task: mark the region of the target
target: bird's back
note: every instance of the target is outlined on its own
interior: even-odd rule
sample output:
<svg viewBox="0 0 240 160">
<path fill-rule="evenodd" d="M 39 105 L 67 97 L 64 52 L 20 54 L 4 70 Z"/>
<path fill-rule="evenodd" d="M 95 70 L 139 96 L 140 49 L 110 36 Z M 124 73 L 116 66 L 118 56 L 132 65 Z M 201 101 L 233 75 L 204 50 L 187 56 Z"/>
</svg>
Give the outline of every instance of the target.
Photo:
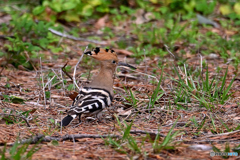
<svg viewBox="0 0 240 160">
<path fill-rule="evenodd" d="M 107 90 L 99 88 L 84 87 L 79 93 L 75 99 L 68 113 L 70 114 L 73 113 L 71 114 L 91 113 L 96 111 L 97 110 L 103 109 L 111 104 L 112 99 L 113 99 L 111 95 Z"/>
</svg>

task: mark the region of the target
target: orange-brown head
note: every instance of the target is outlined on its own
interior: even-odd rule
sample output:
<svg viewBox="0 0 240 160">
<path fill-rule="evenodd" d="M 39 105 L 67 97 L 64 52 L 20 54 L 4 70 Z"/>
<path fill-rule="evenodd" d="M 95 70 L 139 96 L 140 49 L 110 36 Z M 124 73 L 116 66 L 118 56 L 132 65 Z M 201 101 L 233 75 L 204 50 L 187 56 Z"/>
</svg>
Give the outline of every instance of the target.
<svg viewBox="0 0 240 160">
<path fill-rule="evenodd" d="M 101 65 L 101 68 L 99 73 L 90 83 L 86 85 L 86 87 L 99 88 L 105 89 L 110 92 L 110 93 L 113 97 L 113 76 L 117 65 L 124 65 L 132 68 L 136 68 L 125 63 L 119 62 L 117 55 L 115 51 L 110 49 L 105 49 L 98 47 L 97 47 L 92 50 L 93 51 L 88 51 L 83 54 L 85 54 L 90 56 L 99 61 L 100 61 Z"/>
<path fill-rule="evenodd" d="M 116 65 L 126 66 L 131 68 L 136 69 L 136 68 L 128 64 L 121 62 L 119 62 L 117 55 L 117 54 L 114 50 L 110 49 L 106 49 L 98 47 L 97 47 L 92 50 L 93 51 L 88 51 L 84 53 L 84 54 L 88 55 L 101 62 L 102 62 L 102 65 L 110 67 L 115 69 L 118 66 Z"/>
</svg>

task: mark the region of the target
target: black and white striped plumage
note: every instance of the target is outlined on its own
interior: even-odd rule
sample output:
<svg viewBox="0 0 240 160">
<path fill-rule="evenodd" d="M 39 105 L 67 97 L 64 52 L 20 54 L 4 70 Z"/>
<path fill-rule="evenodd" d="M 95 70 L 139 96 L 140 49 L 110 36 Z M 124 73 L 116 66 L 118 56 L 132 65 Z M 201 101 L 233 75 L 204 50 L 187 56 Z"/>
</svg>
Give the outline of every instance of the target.
<svg viewBox="0 0 240 160">
<path fill-rule="evenodd" d="M 81 114 L 88 114 L 90 113 L 95 114 L 99 113 L 103 109 L 111 104 L 112 100 L 113 99 L 111 95 L 107 90 L 99 88 L 84 87 L 79 93 L 75 99 L 69 111 L 68 110 L 68 115 L 64 118 L 63 119 L 61 123 L 62 126 L 66 126 L 69 125 L 79 114 L 79 119 L 80 121 Z"/>
<path fill-rule="evenodd" d="M 80 120 L 81 114 L 96 114 L 96 115 L 100 112 L 106 107 L 110 105 L 113 99 L 113 76 L 115 72 L 117 65 L 122 65 L 134 68 L 133 66 L 120 62 L 119 61 L 117 55 L 115 51 L 110 49 L 104 49 L 99 47 L 95 47 L 92 51 L 88 51 L 83 54 L 85 54 L 92 57 L 100 62 L 100 70 L 98 75 L 88 84 L 81 90 L 75 99 L 69 111 L 68 112 L 68 116 L 64 117 L 61 123 L 62 126 L 66 126 L 69 125 L 79 114 L 79 122 Z"/>
</svg>

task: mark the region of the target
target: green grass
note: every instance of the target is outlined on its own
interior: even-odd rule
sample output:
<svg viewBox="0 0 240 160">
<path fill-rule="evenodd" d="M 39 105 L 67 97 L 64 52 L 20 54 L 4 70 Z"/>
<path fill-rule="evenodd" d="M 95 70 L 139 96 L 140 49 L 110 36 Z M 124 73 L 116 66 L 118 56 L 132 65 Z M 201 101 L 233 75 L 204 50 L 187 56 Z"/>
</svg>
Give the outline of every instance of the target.
<svg viewBox="0 0 240 160">
<path fill-rule="evenodd" d="M 7 149 L 6 145 L 2 148 L 4 149 L 0 149 L 0 159 L 2 160 L 9 159 L 20 160 L 31 159 L 31 158 L 35 152 L 36 153 L 40 148 L 38 143 L 30 147 L 30 145 L 29 143 L 25 144 L 20 144 L 17 139 L 13 146 L 8 149 Z"/>
<path fill-rule="evenodd" d="M 232 93 L 229 93 L 230 90 L 232 86 L 234 79 L 235 78 L 233 78 L 228 85 L 226 82 L 227 75 L 228 71 L 228 67 L 226 70 L 223 77 L 218 74 L 218 75 L 211 78 L 209 74 L 208 67 L 206 67 L 205 74 L 206 75 L 202 76 L 201 77 L 200 70 L 197 69 L 194 71 L 195 73 L 186 67 L 182 68 L 180 68 L 182 74 L 185 69 L 184 80 L 180 74 L 179 70 L 174 66 L 174 71 L 175 73 L 178 77 L 178 79 L 172 78 L 172 80 L 178 85 L 175 85 L 173 96 L 175 102 L 183 102 L 185 103 L 198 102 L 200 107 L 204 107 L 207 109 L 211 109 L 209 110 L 215 109 L 214 105 L 215 106 L 219 104 L 224 104 L 230 97 Z"/>
<path fill-rule="evenodd" d="M 237 32 L 237 27 L 236 23 L 240 21 L 240 16 L 234 7 L 237 2 L 219 2 L 215 0 L 210 2 L 206 0 L 199 1 L 191 0 L 187 2 L 181 3 L 177 1 L 172 1 L 168 3 L 164 2 L 155 2 L 148 1 L 144 2 L 136 1 L 136 5 L 133 7 L 128 6 L 127 3 L 122 3 L 117 7 L 112 8 L 106 7 L 114 1 L 105 2 L 98 0 L 94 3 L 75 1 L 74 0 L 66 4 L 62 2 L 58 4 L 50 5 L 55 2 L 45 0 L 41 5 L 33 6 L 37 4 L 18 4 L 17 7 L 29 8 L 31 12 L 22 15 L 10 8 L 4 7 L 3 12 L 11 14 L 12 18 L 10 25 L 3 24 L 0 29 L 5 35 L 12 34 L 16 38 L 9 38 L 10 43 L 5 45 L 8 51 L 0 52 L 7 58 L 8 62 L 15 66 L 22 65 L 29 69 L 33 69 L 26 56 L 23 52 L 27 52 L 31 59 L 39 57 L 39 51 L 49 49 L 56 54 L 64 49 L 58 45 L 60 38 L 47 31 L 49 27 L 53 28 L 53 25 L 57 18 L 72 21 L 82 18 L 86 19 L 86 17 L 98 19 L 98 15 L 109 13 L 109 20 L 113 23 L 112 27 L 106 26 L 101 29 L 103 36 L 92 36 L 92 38 L 100 40 L 111 40 L 116 37 L 120 37 L 123 39 L 111 44 L 120 48 L 128 48 L 134 52 L 134 57 L 140 58 L 144 55 L 148 57 L 157 56 L 164 57 L 166 54 L 162 44 L 166 44 L 171 47 L 180 44 L 182 48 L 189 48 L 194 55 L 200 49 L 200 53 L 204 54 L 216 53 L 226 60 L 231 57 L 231 62 L 237 70 L 239 63 L 239 54 L 235 54 L 238 50 L 239 33 L 231 35 L 231 40 L 227 39 L 217 32 L 212 32 L 213 27 L 208 25 L 199 25 L 197 20 L 195 11 L 207 17 L 211 16 L 215 12 L 214 8 L 217 6 L 226 5 L 232 9 L 232 13 L 224 15 L 228 18 L 221 19 L 221 24 L 223 29 Z M 126 34 L 124 29 L 120 29 L 116 32 L 113 28 L 121 25 L 126 21 L 139 19 L 136 13 L 141 8 L 153 15 L 152 21 L 147 21 L 141 24 L 136 24 L 132 23 L 128 26 L 128 33 Z M 73 28 L 68 32 L 78 37 L 78 32 L 89 32 L 92 28 L 92 26 L 87 27 L 81 27 L 82 29 Z M 56 11 L 50 16 L 52 21 L 48 22 L 43 18 L 45 14 L 44 10 L 47 6 Z M 32 19 L 32 14 L 41 20 L 37 23 Z M 56 30 L 63 31 L 63 27 L 59 24 Z M 95 8 L 98 14 L 95 14 L 91 8 Z M 195 44 L 195 47 L 189 47 L 191 44 Z M 128 39 L 130 43 L 126 43 L 125 39 Z M 186 53 L 182 53 L 176 57 L 183 57 L 180 55 Z M 14 30 L 9 30 L 12 26 Z M 203 32 L 204 28 L 208 31 Z M 74 16 L 72 13 L 76 10 Z M 134 40 L 130 39 L 135 36 Z M 16 62 L 16 59 L 21 60 Z M 162 23 L 157 23 L 159 21 Z"/>
</svg>

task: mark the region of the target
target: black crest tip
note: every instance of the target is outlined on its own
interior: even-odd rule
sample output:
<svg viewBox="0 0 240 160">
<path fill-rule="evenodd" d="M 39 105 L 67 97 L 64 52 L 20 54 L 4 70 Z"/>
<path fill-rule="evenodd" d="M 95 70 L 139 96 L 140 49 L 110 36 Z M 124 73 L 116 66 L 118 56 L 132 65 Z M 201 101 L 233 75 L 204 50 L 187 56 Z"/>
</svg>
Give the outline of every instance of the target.
<svg viewBox="0 0 240 160">
<path fill-rule="evenodd" d="M 100 47 L 96 47 L 94 50 L 94 51 L 97 55 L 100 51 Z"/>
</svg>

